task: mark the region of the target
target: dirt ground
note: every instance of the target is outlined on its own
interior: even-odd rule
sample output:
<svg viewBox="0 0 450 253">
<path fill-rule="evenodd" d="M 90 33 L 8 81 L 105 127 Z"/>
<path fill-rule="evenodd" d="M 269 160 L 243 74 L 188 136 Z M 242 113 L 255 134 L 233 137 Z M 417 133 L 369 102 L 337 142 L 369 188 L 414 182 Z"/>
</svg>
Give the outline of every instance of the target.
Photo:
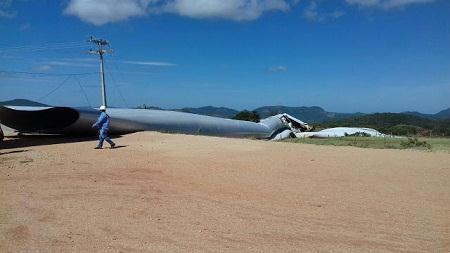
<svg viewBox="0 0 450 253">
<path fill-rule="evenodd" d="M 0 252 L 371 252 L 450 252 L 450 154 L 418 151 L 381 150 L 271 142 L 252 140 L 165 134 L 147 132 L 127 135 L 115 140 L 121 147 L 117 149 L 94 150 L 95 140 L 67 139 L 43 137 L 37 138 L 8 138 L 0 147 Z"/>
</svg>

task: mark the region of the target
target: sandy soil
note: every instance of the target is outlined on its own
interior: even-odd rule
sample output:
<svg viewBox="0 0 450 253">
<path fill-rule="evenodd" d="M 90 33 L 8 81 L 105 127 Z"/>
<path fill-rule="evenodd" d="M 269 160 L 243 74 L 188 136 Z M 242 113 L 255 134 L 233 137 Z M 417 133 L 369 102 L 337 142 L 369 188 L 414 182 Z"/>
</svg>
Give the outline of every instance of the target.
<svg viewBox="0 0 450 253">
<path fill-rule="evenodd" d="M 90 140 L 47 138 L 9 138 L 0 147 L 0 252 L 333 252 L 450 252 L 450 154 L 413 151 L 358 149 L 347 147 L 333 147 L 234 139 L 152 133 L 136 133 L 115 140 L 124 147 L 113 150 L 92 150 L 97 142 Z"/>
</svg>

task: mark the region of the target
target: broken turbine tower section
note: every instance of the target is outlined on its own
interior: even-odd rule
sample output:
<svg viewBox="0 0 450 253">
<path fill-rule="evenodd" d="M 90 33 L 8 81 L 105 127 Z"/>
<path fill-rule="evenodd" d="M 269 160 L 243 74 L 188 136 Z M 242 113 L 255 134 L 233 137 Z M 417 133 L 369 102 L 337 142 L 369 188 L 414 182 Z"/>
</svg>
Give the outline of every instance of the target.
<svg viewBox="0 0 450 253">
<path fill-rule="evenodd" d="M 291 137 L 295 137 L 295 133 L 304 132 L 312 129 L 309 125 L 287 114 L 280 114 L 263 119 L 259 123 L 221 118 L 180 112 L 158 110 L 109 108 L 108 113 L 112 119 L 110 129 L 110 134 L 123 134 L 141 131 L 154 131 L 229 137 L 248 137 L 260 139 L 278 140 Z M 91 126 L 98 116 L 98 110 L 87 108 L 53 107 L 0 106 L 0 120 L 3 124 L 20 132 L 77 135 L 95 134 L 96 132 Z"/>
</svg>

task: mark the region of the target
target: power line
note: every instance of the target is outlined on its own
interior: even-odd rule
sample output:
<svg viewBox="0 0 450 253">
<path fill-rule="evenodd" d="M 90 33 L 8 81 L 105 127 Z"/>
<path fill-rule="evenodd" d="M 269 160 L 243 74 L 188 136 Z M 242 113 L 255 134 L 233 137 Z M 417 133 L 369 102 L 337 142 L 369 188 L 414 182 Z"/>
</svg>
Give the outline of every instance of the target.
<svg viewBox="0 0 450 253">
<path fill-rule="evenodd" d="M 114 83 L 118 84 L 116 86 L 116 90 L 117 90 L 124 103 L 127 108 L 129 108 L 129 106 L 126 100 L 123 95 L 123 93 L 122 93 L 117 81 L 116 82 L 116 78 L 114 76 L 112 71 L 109 71 L 110 75 L 112 78 L 114 82 Z M 118 70 L 118 68 L 114 60 L 110 61 L 115 69 Z M 111 56 L 114 57 L 114 55 Z"/>
<path fill-rule="evenodd" d="M 77 46 L 67 46 L 55 47 L 39 48 L 29 49 L 5 50 L 0 50 L 0 53 L 5 53 L 22 52 L 20 51 L 28 52 L 32 52 L 47 51 L 51 51 L 69 49 L 87 47 L 84 45 L 79 45 Z"/>
<path fill-rule="evenodd" d="M 81 89 L 82 93 L 83 93 L 86 100 L 89 106 L 89 107 L 93 107 L 92 106 L 89 101 L 87 94 L 84 89 L 78 77 L 77 76 L 73 76 L 73 77 L 76 81 Z"/>
<path fill-rule="evenodd" d="M 30 48 L 39 47 L 52 46 L 56 46 L 74 44 L 85 44 L 85 42 L 83 41 L 75 41 L 71 42 L 64 42 L 46 43 L 35 45 L 26 45 L 18 46 L 4 47 L 0 47 L 0 49 L 13 49 Z"/>
<path fill-rule="evenodd" d="M 18 71 L 12 71 L 0 70 L 0 75 L 1 73 L 10 74 L 16 74 L 35 75 L 54 76 L 77 76 L 90 75 L 97 74 L 100 72 L 95 72 L 77 73 L 50 73 L 36 72 Z"/>
<path fill-rule="evenodd" d="M 72 76 L 69 76 L 65 79 L 55 88 L 43 96 L 38 99 L 37 101 L 42 101 L 55 92 L 59 89 L 71 78 L 75 79 L 75 80 L 80 88 L 89 107 L 92 107 L 86 92 L 81 84 L 81 82 L 77 76 L 70 75 Z"/>
<path fill-rule="evenodd" d="M 118 83 L 115 78 L 111 71 L 108 71 L 109 75 L 111 78 L 113 82 L 112 82 L 115 89 L 121 98 L 124 104 L 127 108 L 129 108 L 128 103 L 127 104 L 126 100 L 123 95 L 118 84 Z"/>
<path fill-rule="evenodd" d="M 9 52 L 26 51 L 30 52 L 50 50 L 70 49 L 71 48 L 85 47 L 87 43 L 75 42 L 77 43 L 72 43 L 68 42 L 70 43 L 59 43 L 43 45 L 33 46 L 26 46 L 6 47 L 0 48 L 0 53 Z"/>
<path fill-rule="evenodd" d="M 73 77 L 71 76 L 69 76 L 63 80 L 58 86 L 51 91 L 45 95 L 39 98 L 38 101 L 41 101 L 49 96 L 64 85 L 66 81 L 67 81 L 71 78 Z"/>
</svg>

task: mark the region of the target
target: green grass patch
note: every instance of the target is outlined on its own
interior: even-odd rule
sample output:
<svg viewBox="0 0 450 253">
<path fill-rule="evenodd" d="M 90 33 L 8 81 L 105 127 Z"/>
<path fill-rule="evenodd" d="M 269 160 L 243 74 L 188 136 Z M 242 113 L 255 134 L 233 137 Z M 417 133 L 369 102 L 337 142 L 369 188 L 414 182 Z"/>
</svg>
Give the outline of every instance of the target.
<svg viewBox="0 0 450 253">
<path fill-rule="evenodd" d="M 348 137 L 332 138 L 298 138 L 285 140 L 286 142 L 310 144 L 320 145 L 343 146 L 350 146 L 364 148 L 387 149 L 409 149 L 429 151 L 441 151 L 450 152 L 450 138 L 383 138 L 369 137 L 347 136 Z"/>
</svg>

